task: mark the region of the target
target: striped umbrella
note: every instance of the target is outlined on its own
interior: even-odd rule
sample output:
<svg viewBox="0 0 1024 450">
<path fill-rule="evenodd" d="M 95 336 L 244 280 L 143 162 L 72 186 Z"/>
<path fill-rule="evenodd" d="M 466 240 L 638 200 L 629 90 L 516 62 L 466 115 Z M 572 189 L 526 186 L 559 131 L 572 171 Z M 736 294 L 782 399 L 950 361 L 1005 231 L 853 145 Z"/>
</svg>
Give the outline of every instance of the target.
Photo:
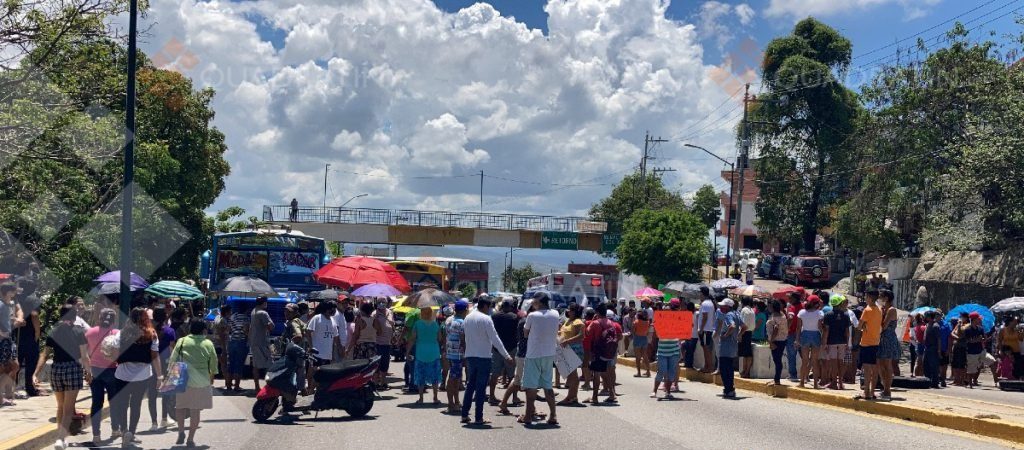
<svg viewBox="0 0 1024 450">
<path fill-rule="evenodd" d="M 146 292 L 161 298 L 179 298 L 189 300 L 201 299 L 205 297 L 203 293 L 195 287 L 183 282 L 177 281 L 166 280 L 156 282 L 144 290 Z"/>
</svg>

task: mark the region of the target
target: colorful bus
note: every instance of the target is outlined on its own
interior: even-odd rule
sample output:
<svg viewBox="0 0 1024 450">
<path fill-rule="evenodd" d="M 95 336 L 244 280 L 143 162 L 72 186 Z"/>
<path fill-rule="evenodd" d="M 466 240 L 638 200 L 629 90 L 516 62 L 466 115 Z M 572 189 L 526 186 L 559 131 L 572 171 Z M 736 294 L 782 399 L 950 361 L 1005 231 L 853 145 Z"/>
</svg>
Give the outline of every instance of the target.
<svg viewBox="0 0 1024 450">
<path fill-rule="evenodd" d="M 330 260 L 325 241 L 320 238 L 308 236 L 298 231 L 260 229 L 262 230 L 215 234 L 212 240 L 212 251 L 208 263 L 209 284 L 212 286 L 226 278 L 245 275 L 258 277 L 268 282 L 275 290 L 306 293 L 324 288 L 313 280 L 313 273 Z"/>
<path fill-rule="evenodd" d="M 450 289 L 449 277 L 446 268 L 435 264 L 420 262 L 398 260 L 387 262 L 391 265 L 406 279 L 414 292 L 424 289 L 431 288 L 447 291 Z"/>
</svg>

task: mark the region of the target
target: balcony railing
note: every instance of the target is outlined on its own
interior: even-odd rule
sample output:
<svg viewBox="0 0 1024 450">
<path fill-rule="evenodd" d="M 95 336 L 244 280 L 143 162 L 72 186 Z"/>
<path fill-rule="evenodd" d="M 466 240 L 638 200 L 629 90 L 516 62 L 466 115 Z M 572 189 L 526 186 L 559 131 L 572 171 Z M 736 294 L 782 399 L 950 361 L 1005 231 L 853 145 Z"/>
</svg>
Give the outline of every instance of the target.
<svg viewBox="0 0 1024 450">
<path fill-rule="evenodd" d="M 495 230 L 560 231 L 586 233 L 603 233 L 608 228 L 604 222 L 595 222 L 579 217 L 558 217 L 537 215 L 496 214 L 488 213 L 400 210 L 361 208 L 319 207 L 300 207 L 293 211 L 289 205 L 263 206 L 263 220 L 270 222 L 303 222 L 380 225 L 402 225 L 428 227 L 486 229 Z"/>
</svg>

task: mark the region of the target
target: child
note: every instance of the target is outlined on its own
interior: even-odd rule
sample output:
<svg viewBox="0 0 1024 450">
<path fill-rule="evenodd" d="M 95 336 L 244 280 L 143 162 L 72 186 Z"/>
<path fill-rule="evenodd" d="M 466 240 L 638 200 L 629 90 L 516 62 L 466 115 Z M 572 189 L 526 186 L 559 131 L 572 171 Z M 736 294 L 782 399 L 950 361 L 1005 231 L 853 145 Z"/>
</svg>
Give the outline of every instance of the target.
<svg viewBox="0 0 1024 450">
<path fill-rule="evenodd" d="M 1012 348 L 1008 346 L 1003 346 L 1001 350 L 1000 357 L 998 364 L 998 376 L 1002 379 L 1013 379 L 1014 360 Z"/>
</svg>

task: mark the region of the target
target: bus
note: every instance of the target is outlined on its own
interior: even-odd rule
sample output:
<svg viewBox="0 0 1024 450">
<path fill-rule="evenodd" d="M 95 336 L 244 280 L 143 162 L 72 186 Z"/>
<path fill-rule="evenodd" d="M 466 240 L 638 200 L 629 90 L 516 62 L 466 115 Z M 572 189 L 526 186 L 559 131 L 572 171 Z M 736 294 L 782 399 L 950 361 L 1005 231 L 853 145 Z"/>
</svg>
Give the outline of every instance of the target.
<svg viewBox="0 0 1024 450">
<path fill-rule="evenodd" d="M 422 262 L 397 260 L 388 262 L 388 264 L 394 267 L 406 280 L 414 292 L 429 288 L 433 288 L 448 292 L 450 287 L 449 278 L 446 268 L 438 265 Z"/>
<path fill-rule="evenodd" d="M 212 252 L 203 262 L 209 266 L 203 272 L 208 274 L 210 287 L 225 279 L 234 276 L 253 276 L 263 279 L 276 290 L 303 293 L 324 289 L 313 278 L 313 274 L 331 259 L 325 240 L 286 229 L 258 229 L 260 230 L 214 234 L 212 241 Z"/>
<path fill-rule="evenodd" d="M 576 273 L 551 273 L 528 280 L 527 291 L 524 295 L 524 299 L 538 291 L 549 291 L 559 294 L 569 302 L 575 302 L 585 307 L 592 306 L 607 300 L 604 284 L 605 284 L 604 276 L 600 274 Z"/>
</svg>

